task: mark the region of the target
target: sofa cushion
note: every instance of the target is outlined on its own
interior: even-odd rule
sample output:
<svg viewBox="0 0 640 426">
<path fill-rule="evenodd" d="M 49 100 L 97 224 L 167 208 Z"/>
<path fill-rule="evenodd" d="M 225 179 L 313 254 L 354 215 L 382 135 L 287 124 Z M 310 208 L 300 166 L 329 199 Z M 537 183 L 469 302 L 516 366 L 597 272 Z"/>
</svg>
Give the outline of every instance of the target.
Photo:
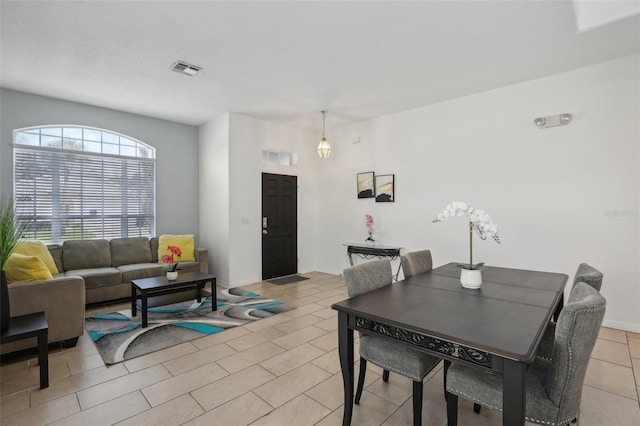
<svg viewBox="0 0 640 426">
<path fill-rule="evenodd" d="M 149 239 L 145 237 L 133 237 L 131 238 L 118 238 L 110 240 L 111 260 L 111 266 L 116 267 L 127 265 L 145 263 L 151 263 L 152 261 L 151 251 Z"/>
<path fill-rule="evenodd" d="M 68 240 L 63 243 L 63 262 L 65 271 L 71 271 L 96 268 L 104 268 L 111 267 L 111 256 L 109 244 L 108 240 Z"/>
<path fill-rule="evenodd" d="M 195 261 L 194 248 L 195 250 L 194 239 L 194 234 L 186 234 L 184 235 L 161 235 L 159 238 L 158 259 L 162 260 L 162 255 L 170 255 L 173 253 L 168 248 L 168 246 L 175 246 L 179 247 L 182 253 L 179 258 L 174 258 L 174 262 L 178 262 Z"/>
<path fill-rule="evenodd" d="M 158 256 L 159 238 L 160 237 L 152 237 L 150 240 L 150 244 L 152 255 L 152 263 L 156 263 L 159 262 Z"/>
<path fill-rule="evenodd" d="M 65 272 L 65 276 L 79 276 L 85 279 L 85 287 L 88 289 L 122 284 L 122 274 L 118 269 L 111 267 L 105 267 L 103 268 L 93 268 L 70 270 Z"/>
<path fill-rule="evenodd" d="M 42 241 L 20 241 L 13 250 L 13 253 L 22 254 L 26 256 L 35 256 L 41 259 L 49 270 L 52 275 L 59 273 L 58 269 L 50 252 Z"/>
<path fill-rule="evenodd" d="M 12 253 L 5 262 L 4 269 L 8 283 L 31 282 L 29 281 L 47 280 L 52 279 L 52 275 L 42 259 L 36 256 L 28 256 L 17 253 Z"/>
<path fill-rule="evenodd" d="M 51 255 L 53 259 L 60 274 L 64 274 L 64 268 L 62 260 L 62 246 L 58 244 L 49 244 L 48 243 L 47 248 Z"/>
<path fill-rule="evenodd" d="M 156 263 L 138 263 L 140 264 L 122 265 L 117 268 L 122 274 L 122 283 L 128 283 L 136 279 L 140 279 L 161 276 L 165 273 L 165 269 L 163 266 Z"/>
<path fill-rule="evenodd" d="M 198 262 L 179 262 L 178 265 L 178 271 L 181 272 L 195 272 L 200 271 L 200 263 Z M 167 265 L 165 265 L 165 271 L 168 270 Z"/>
</svg>

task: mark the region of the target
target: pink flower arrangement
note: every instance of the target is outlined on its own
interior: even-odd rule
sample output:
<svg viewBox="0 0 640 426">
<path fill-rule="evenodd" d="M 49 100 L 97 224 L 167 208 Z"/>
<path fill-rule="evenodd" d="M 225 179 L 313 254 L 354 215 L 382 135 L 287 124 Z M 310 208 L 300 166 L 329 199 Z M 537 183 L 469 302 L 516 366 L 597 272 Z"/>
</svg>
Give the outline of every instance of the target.
<svg viewBox="0 0 640 426">
<path fill-rule="evenodd" d="M 366 241 L 375 241 L 372 237 L 374 231 L 373 227 L 374 223 L 374 220 L 372 216 L 368 214 L 365 215 L 366 220 L 365 225 L 367 229 L 368 235 L 369 235 Z"/>
<path fill-rule="evenodd" d="M 165 254 L 161 256 L 161 260 L 165 263 L 169 264 L 169 272 L 176 272 L 178 264 L 176 258 L 180 258 L 182 253 L 180 248 L 176 246 L 171 246 L 171 245 L 166 248 L 172 254 Z"/>
</svg>

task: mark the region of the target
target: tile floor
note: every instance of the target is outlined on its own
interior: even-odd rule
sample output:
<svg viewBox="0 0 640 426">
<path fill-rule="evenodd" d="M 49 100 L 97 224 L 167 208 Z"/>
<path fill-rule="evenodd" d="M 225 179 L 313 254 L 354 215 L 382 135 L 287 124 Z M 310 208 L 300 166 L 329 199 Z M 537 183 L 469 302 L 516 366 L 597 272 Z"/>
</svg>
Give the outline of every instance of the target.
<svg viewBox="0 0 640 426">
<path fill-rule="evenodd" d="M 266 319 L 108 367 L 104 365 L 93 344 L 85 333 L 74 348 L 50 353 L 50 388 L 38 390 L 38 368 L 35 355 L 5 360 L 0 368 L 1 424 L 5 426 L 22 425 L 217 425 L 340 425 L 342 416 L 342 382 L 337 353 L 337 319 L 330 305 L 347 297 L 341 277 L 312 271 L 304 275 L 311 279 L 302 282 L 279 286 L 263 282 L 244 287 L 260 294 L 294 305 L 298 309 Z M 640 425 L 638 394 L 640 390 L 640 335 L 603 327 L 590 362 L 583 390 L 580 426 L 613 425 Z M 360 405 L 354 408 L 353 425 L 412 425 L 411 381 L 392 373 L 389 383 L 382 382 L 380 369 L 372 366 L 367 374 L 366 386 Z M 440 366 L 426 378 L 424 389 L 423 425 L 446 425 L 446 412 L 442 392 L 442 371 Z M 459 412 L 459 425 L 501 425 L 501 415 L 495 411 L 483 409 L 480 415 L 474 414 L 470 402 L 463 402 Z M 127 308 L 127 303 L 88 308 L 87 315 Z"/>
</svg>

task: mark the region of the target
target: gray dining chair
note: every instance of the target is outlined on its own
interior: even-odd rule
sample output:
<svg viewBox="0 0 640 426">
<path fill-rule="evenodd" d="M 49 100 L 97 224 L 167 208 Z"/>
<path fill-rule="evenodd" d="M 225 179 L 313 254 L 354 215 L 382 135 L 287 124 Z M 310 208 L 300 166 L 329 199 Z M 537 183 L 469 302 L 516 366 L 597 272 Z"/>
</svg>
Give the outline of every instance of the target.
<svg viewBox="0 0 640 426">
<path fill-rule="evenodd" d="M 526 387 L 527 396 L 525 413 L 526 421 L 547 425 L 566 425 L 576 419 L 579 412 L 582 389 L 587 367 L 605 312 L 606 302 L 603 296 L 594 288 L 584 283 L 578 282 L 573 287 L 568 302 L 563 308 L 558 318 L 551 360 L 537 357 L 527 370 Z M 458 395 L 486 407 L 502 411 L 503 397 L 503 384 L 501 376 L 488 373 L 459 364 L 450 365 L 446 379 L 448 426 L 457 426 Z"/>
<path fill-rule="evenodd" d="M 383 369 L 383 381 L 388 383 L 389 371 L 411 378 L 413 382 L 413 425 L 421 425 L 423 390 L 422 380 L 438 363 L 440 359 L 414 350 L 381 337 L 360 332 L 360 362 L 358 383 L 354 403 L 359 404 L 364 384 L 367 362 L 371 362 Z M 343 274 L 349 297 L 353 297 L 392 284 L 392 270 L 389 260 L 375 260 L 350 267 L 344 270 Z"/>
<path fill-rule="evenodd" d="M 573 284 L 574 285 L 579 282 L 583 282 L 591 286 L 597 290 L 597 291 L 601 291 L 601 288 L 603 280 L 603 274 L 598 270 L 586 263 L 581 263 L 578 268 L 574 277 Z"/>
<path fill-rule="evenodd" d="M 419 251 L 414 251 L 401 256 L 401 264 L 404 276 L 406 278 L 425 272 L 432 270 L 433 264 L 430 250 L 423 250 Z"/>
<path fill-rule="evenodd" d="M 586 263 L 581 263 L 578 267 L 573 279 L 573 286 L 580 282 L 583 282 L 591 286 L 599 292 L 601 289 L 603 281 L 603 275 L 600 271 Z M 555 333 L 556 323 L 550 322 L 546 330 L 537 352 L 537 356 L 548 359 L 551 359 L 554 340 L 555 340 Z"/>
</svg>

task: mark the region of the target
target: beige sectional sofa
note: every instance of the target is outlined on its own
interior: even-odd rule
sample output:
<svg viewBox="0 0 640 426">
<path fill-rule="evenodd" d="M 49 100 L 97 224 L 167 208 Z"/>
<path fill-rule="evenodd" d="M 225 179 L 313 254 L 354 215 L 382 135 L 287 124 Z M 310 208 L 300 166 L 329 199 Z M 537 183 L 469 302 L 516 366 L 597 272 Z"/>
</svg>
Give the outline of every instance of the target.
<svg viewBox="0 0 640 426">
<path fill-rule="evenodd" d="M 158 263 L 158 238 L 133 237 L 108 240 L 69 240 L 60 245 L 47 246 L 60 273 L 53 276 L 52 280 L 35 281 L 8 285 L 11 317 L 45 310 L 49 327 L 48 339 L 50 343 L 62 341 L 64 346 L 74 346 L 84 330 L 85 304 L 101 302 L 124 298 L 131 296 L 131 280 L 162 275 L 166 273 L 168 265 Z M 199 271 L 208 273 L 208 250 L 203 248 L 195 248 L 194 252 L 195 262 L 179 262 L 179 271 L 184 272 Z M 0 350 L 2 354 L 37 346 L 35 338 L 1 345 Z"/>
</svg>

